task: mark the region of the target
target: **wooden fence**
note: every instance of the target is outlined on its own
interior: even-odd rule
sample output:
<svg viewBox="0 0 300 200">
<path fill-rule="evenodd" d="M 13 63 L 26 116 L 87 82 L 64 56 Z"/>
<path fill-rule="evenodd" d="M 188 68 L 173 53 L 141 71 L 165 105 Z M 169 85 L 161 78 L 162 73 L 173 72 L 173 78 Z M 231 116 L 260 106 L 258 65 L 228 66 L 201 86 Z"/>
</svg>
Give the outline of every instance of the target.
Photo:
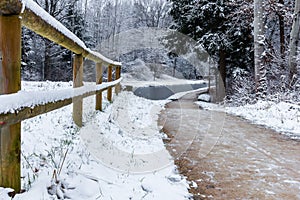
<svg viewBox="0 0 300 200">
<path fill-rule="evenodd" d="M 20 167 L 21 143 L 21 121 L 65 106 L 69 104 L 73 103 L 73 117 L 74 121 L 78 126 L 82 126 L 82 98 L 96 94 L 96 104 L 95 108 L 102 111 L 102 92 L 107 89 L 107 99 L 112 102 L 112 86 L 117 94 L 120 92 L 121 68 L 121 63 L 113 61 L 86 47 L 84 43 L 71 32 L 31 0 L 22 1 L 20 0 L 0 0 L 0 109 L 1 107 L 1 100 L 5 98 L 14 99 L 23 98 L 18 92 L 21 88 L 21 27 L 24 26 L 44 37 L 70 50 L 74 53 L 73 64 L 73 91 L 71 95 L 55 100 L 47 99 L 41 103 L 33 102 L 15 107 L 11 107 L 9 111 L 0 111 L 0 187 L 8 187 L 13 188 L 17 193 L 21 190 Z M 96 86 L 92 89 L 85 89 L 83 85 L 83 62 L 84 58 L 94 61 L 96 64 Z M 103 66 L 108 66 L 108 83 L 102 83 Z M 115 81 L 113 81 L 113 71 L 115 68 Z"/>
</svg>

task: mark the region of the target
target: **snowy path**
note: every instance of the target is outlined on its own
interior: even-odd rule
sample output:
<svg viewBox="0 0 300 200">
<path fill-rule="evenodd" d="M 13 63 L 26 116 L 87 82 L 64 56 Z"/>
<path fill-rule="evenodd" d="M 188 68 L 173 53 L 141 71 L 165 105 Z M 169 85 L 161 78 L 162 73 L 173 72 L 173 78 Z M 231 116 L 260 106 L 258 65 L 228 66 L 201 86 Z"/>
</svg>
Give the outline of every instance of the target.
<svg viewBox="0 0 300 200">
<path fill-rule="evenodd" d="M 221 112 L 202 110 L 197 107 L 194 103 L 196 96 L 195 94 L 185 95 L 180 101 L 174 101 L 166 105 L 166 109 L 162 112 L 159 122 L 165 132 L 169 135 L 170 139 L 166 141 L 167 148 L 176 161 L 182 174 L 188 177 L 191 182 L 190 186 L 190 190 L 194 195 L 194 199 L 300 199 L 300 161 L 299 157 L 300 147 L 300 142 L 294 141 L 286 138 L 275 132 L 265 128 L 250 124 L 246 121 L 239 118 L 227 115 Z"/>
</svg>

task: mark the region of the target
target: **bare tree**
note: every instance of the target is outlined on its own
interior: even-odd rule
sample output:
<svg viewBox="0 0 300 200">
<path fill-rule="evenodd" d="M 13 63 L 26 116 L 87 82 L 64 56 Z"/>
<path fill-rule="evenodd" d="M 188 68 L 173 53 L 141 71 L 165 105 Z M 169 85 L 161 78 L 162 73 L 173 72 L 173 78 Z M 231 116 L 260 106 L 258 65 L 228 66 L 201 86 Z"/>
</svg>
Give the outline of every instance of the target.
<svg viewBox="0 0 300 200">
<path fill-rule="evenodd" d="M 163 0 L 135 0 L 134 2 L 135 10 L 135 14 L 138 19 L 137 23 L 139 23 L 139 25 L 143 25 L 149 27 L 164 27 L 167 23 L 168 25 L 168 18 L 167 20 L 169 10 L 171 5 L 170 2 Z"/>
<path fill-rule="evenodd" d="M 300 0 L 295 0 L 295 5 L 293 23 L 292 28 L 290 36 L 289 53 L 289 59 L 288 63 L 289 67 L 289 77 L 291 84 L 294 84 L 297 80 L 297 49 L 299 41 L 300 23 Z"/>
</svg>

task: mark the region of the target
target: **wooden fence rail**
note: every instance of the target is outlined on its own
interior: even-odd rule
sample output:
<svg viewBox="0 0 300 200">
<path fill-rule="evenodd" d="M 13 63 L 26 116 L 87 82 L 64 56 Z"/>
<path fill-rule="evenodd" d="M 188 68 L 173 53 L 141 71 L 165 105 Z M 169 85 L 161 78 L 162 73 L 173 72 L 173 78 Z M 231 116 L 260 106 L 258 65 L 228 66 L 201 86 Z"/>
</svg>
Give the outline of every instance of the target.
<svg viewBox="0 0 300 200">
<path fill-rule="evenodd" d="M 31 102 L 17 107 L 11 107 L 8 112 L 0 109 L 0 186 L 13 188 L 17 193 L 21 190 L 20 167 L 21 143 L 21 121 L 62 107 L 67 105 L 73 103 L 73 120 L 78 126 L 82 126 L 82 98 L 96 94 L 96 110 L 102 110 L 102 91 L 108 90 L 107 100 L 112 101 L 112 87 L 115 87 L 116 94 L 120 93 L 121 67 L 121 63 L 109 59 L 98 53 L 93 51 L 86 47 L 84 43 L 70 31 L 40 7 L 32 0 L 0 0 L 0 108 L 2 99 L 15 97 L 15 99 L 22 98 L 22 94 L 17 93 L 21 88 L 21 29 L 22 25 L 44 37 L 70 50 L 74 53 L 73 64 L 73 88 L 72 94 L 56 100 L 47 100 L 42 103 Z M 84 58 L 92 60 L 96 63 L 96 86 L 91 89 L 83 87 L 83 62 Z M 109 83 L 102 84 L 103 66 L 108 66 L 108 79 Z M 115 69 L 115 81 L 112 80 L 113 69 Z"/>
</svg>

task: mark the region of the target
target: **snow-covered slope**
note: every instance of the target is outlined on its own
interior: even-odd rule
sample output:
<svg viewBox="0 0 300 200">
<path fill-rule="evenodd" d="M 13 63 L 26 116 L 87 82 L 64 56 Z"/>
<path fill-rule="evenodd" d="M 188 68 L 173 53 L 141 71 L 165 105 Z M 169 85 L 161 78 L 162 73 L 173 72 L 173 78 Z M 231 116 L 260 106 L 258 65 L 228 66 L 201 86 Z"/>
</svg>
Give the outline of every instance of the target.
<svg viewBox="0 0 300 200">
<path fill-rule="evenodd" d="M 239 107 L 227 107 L 226 110 L 229 113 L 243 117 L 249 120 L 254 123 L 267 126 L 282 133 L 287 134 L 293 138 L 300 138 L 300 106 L 294 104 L 283 102 L 276 103 L 271 101 L 259 101 L 253 105 L 247 105 Z"/>
<path fill-rule="evenodd" d="M 243 106 L 235 107 L 226 107 L 215 104 L 208 103 L 198 101 L 200 102 L 195 102 L 202 107 L 210 110 L 214 110 L 224 112 L 242 117 L 246 119 L 255 124 L 262 125 L 273 129 L 294 139 L 300 139 L 300 106 L 298 105 L 285 102 L 281 102 L 277 103 L 272 101 L 259 101 L 254 104 L 248 104 Z"/>
<path fill-rule="evenodd" d="M 72 121 L 72 106 L 68 106 L 22 122 L 22 187 L 27 190 L 25 193 L 16 195 L 14 199 L 30 200 L 65 199 L 69 198 L 77 200 L 88 199 L 92 200 L 99 199 L 176 199 L 180 200 L 189 198 L 187 181 L 177 173 L 176 167 L 166 151 L 162 141 L 164 135 L 158 131 L 155 120 L 165 101 L 155 102 L 137 97 L 128 92 L 122 92 L 115 100 L 114 105 L 104 101 L 105 112 L 94 111 L 94 97 L 84 99 L 83 128 L 79 129 Z M 134 166 L 140 162 L 131 158 L 141 155 L 156 154 L 160 151 L 164 152 L 165 158 L 164 163 L 157 162 L 158 165 L 148 165 L 140 171 L 125 166 Z M 44 90 L 73 87 L 71 83 L 33 82 L 23 82 L 23 90 Z M 12 199 L 6 194 L 10 189 L 0 188 L 0 200 Z M 121 161 L 122 166 L 109 165 L 108 159 Z M 112 149 L 122 151 L 127 157 L 118 157 Z M 125 112 L 124 119 L 118 118 L 120 112 Z"/>
</svg>

